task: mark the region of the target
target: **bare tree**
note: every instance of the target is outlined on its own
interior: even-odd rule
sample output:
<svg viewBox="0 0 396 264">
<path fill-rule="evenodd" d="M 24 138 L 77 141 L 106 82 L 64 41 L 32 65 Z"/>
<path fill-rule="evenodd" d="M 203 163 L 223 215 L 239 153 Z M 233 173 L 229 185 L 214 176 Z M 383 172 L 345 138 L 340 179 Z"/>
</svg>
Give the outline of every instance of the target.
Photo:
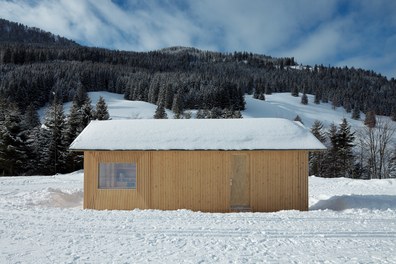
<svg viewBox="0 0 396 264">
<path fill-rule="evenodd" d="M 369 178 L 376 178 L 381 179 L 389 177 L 391 161 L 392 157 L 392 150 L 391 148 L 392 138 L 396 130 L 395 126 L 393 124 L 389 119 L 382 117 L 376 117 L 376 127 L 365 127 L 360 131 L 359 136 L 359 143 L 361 151 L 360 155 L 362 156 L 365 161 L 368 170 Z"/>
</svg>

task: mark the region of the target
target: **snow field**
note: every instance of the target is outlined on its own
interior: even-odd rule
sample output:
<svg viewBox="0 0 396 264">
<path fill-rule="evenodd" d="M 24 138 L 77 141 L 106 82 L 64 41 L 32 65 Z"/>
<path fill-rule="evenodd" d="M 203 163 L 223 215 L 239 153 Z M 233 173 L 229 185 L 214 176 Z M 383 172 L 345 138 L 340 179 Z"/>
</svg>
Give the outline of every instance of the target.
<svg viewBox="0 0 396 264">
<path fill-rule="evenodd" d="M 0 178 L 0 263 L 207 263 L 255 263 L 260 262 L 293 263 L 396 263 L 396 180 L 373 180 L 369 181 L 345 179 L 326 179 L 314 177 L 309 178 L 309 201 L 311 210 L 307 212 L 291 211 L 282 211 L 274 213 L 230 213 L 226 214 L 193 212 L 188 210 L 166 211 L 153 210 L 109 211 L 82 210 L 82 195 L 83 173 L 78 172 L 66 175 Z M 344 208 L 340 207 L 338 197 L 350 198 L 343 202 Z M 389 206 L 383 205 L 383 199 L 387 200 Z M 357 203 L 360 197 L 364 197 L 362 203 Z"/>
<path fill-rule="evenodd" d="M 227 214 L 191 212 L 187 210 L 169 211 L 147 210 L 119 211 L 104 211 L 82 210 L 82 171 L 66 175 L 0 178 L 0 263 L 210 263 L 396 263 L 396 180 L 374 180 L 328 179 L 309 177 L 309 212 L 287 211 L 272 213 L 231 213 Z M 242 112 L 244 118 L 267 117 L 278 117 L 293 120 L 298 113 L 306 127 L 310 127 L 315 120 L 320 120 L 327 126 L 333 122 L 338 125 L 345 116 L 354 129 L 361 127 L 364 114 L 360 121 L 350 119 L 350 114 L 340 107 L 333 111 L 330 104 L 313 105 L 313 96 L 308 95 L 309 105 L 300 104 L 301 97 L 293 97 L 288 93 L 266 95 L 266 101 L 261 101 L 245 95 L 246 110 Z M 105 98 L 112 119 L 152 118 L 157 106 L 144 102 L 125 101 L 121 95 L 104 92 L 92 92 L 88 94 L 95 105 L 100 95 Z M 64 106 L 66 115 L 70 107 L 70 103 Z M 39 111 L 42 120 L 45 112 L 44 108 Z M 168 117 L 174 116 L 167 110 Z"/>
</svg>

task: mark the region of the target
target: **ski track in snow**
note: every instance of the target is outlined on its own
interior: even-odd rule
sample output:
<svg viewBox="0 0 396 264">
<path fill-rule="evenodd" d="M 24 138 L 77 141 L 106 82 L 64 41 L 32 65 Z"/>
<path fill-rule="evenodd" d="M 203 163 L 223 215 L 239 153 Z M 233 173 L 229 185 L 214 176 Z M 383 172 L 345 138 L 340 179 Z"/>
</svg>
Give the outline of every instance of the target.
<svg viewBox="0 0 396 264">
<path fill-rule="evenodd" d="M 357 263 L 366 262 L 396 263 L 396 180 L 376 180 L 368 181 L 344 179 L 324 179 L 310 176 L 310 212 L 282 211 L 274 213 L 204 213 L 185 210 L 169 211 L 150 210 L 110 211 L 81 210 L 83 176 L 81 172 L 66 175 L 0 178 L 0 263 L 181 263 L 255 263 L 260 262 L 307 263 L 311 262 L 330 263 Z M 381 202 L 377 197 L 389 197 L 389 208 L 377 207 Z M 336 197 L 349 197 L 342 208 L 338 207 Z M 365 206 L 355 201 L 359 195 L 367 198 Z M 335 209 L 329 210 L 332 205 Z M 318 206 L 322 201 L 322 207 Z"/>
</svg>

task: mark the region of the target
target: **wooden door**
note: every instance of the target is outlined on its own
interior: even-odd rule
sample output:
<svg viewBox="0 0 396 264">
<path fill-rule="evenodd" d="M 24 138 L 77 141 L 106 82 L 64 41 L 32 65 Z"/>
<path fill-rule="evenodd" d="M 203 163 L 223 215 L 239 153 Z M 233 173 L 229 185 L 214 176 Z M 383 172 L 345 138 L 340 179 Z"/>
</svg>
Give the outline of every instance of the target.
<svg viewBox="0 0 396 264">
<path fill-rule="evenodd" d="M 245 209 L 250 207 L 250 191 L 249 168 L 249 159 L 248 155 L 244 154 L 237 154 L 231 156 L 231 177 L 230 181 L 231 187 L 231 193 L 230 202 L 231 210 Z"/>
</svg>

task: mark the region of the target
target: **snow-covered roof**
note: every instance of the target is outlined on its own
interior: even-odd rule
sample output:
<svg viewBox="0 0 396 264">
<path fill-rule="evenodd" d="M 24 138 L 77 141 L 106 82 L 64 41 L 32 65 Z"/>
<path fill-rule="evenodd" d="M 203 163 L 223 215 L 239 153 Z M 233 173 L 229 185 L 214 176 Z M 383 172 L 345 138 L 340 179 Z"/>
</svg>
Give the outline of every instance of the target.
<svg viewBox="0 0 396 264">
<path fill-rule="evenodd" d="M 316 150 L 325 149 L 325 146 L 314 137 L 306 127 L 285 119 L 271 118 L 252 118 L 250 119 L 147 119 L 124 120 L 92 121 L 72 143 L 69 149 L 76 150 L 290 150 L 297 149 Z"/>
</svg>

